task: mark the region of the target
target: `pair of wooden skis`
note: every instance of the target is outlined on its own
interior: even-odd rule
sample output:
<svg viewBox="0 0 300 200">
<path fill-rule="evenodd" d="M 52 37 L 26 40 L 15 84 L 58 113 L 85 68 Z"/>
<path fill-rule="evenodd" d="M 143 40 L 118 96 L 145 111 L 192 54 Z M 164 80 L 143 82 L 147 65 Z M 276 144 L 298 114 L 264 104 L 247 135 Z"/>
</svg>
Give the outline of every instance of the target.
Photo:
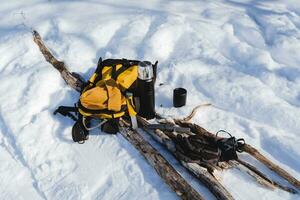
<svg viewBox="0 0 300 200">
<path fill-rule="evenodd" d="M 120 120 L 120 133 L 126 139 L 139 151 L 160 176 L 181 199 L 204 199 L 167 161 L 158 151 L 141 136 L 137 130 L 132 130 L 125 120 Z M 154 139 L 166 147 L 184 167 L 196 177 L 214 194 L 217 199 L 234 199 L 230 193 L 226 189 L 214 176 L 212 171 L 196 163 L 184 161 L 177 153 L 176 144 L 172 139 L 172 135 L 177 133 L 165 131 L 158 129 L 154 130 L 150 130 L 146 128 L 149 123 L 145 120 L 139 117 L 138 118 L 143 130 L 152 135 Z M 219 170 L 230 167 L 235 167 L 246 172 L 255 178 L 260 183 L 270 188 L 279 188 L 291 193 L 297 193 L 297 190 L 300 190 L 300 182 L 286 171 L 275 164 L 265 157 L 256 149 L 247 143 L 243 148 L 243 150 L 264 164 L 270 169 L 286 180 L 297 189 L 294 189 L 272 180 L 252 165 L 239 159 L 224 163 L 219 167 L 218 167 L 213 170 Z M 64 62 L 58 61 L 51 53 L 45 45 L 37 31 L 33 31 L 33 40 L 38 46 L 45 59 L 55 68 L 59 71 L 62 77 L 68 85 L 80 93 L 84 80 L 74 73 L 69 72 Z M 191 130 L 190 134 L 205 135 L 211 137 L 216 137 L 214 134 L 210 133 L 198 125 L 187 122 L 187 120 L 174 120 L 174 124 L 181 127 L 187 127 Z M 190 116 L 186 119 L 189 119 L 193 116 Z M 195 113 L 193 109 L 192 115 Z"/>
<path fill-rule="evenodd" d="M 300 188 L 299 181 L 282 168 L 275 164 L 264 156 L 256 149 L 247 143 L 243 147 L 243 151 L 247 153 L 265 165 L 271 170 L 277 174 L 288 182 L 296 188 L 296 189 L 282 184 L 278 182 L 273 180 L 266 175 L 254 166 L 249 163 L 238 158 L 238 159 L 220 163 L 218 167 L 215 167 L 212 171 L 210 167 L 207 171 L 201 164 L 193 162 L 189 162 L 183 161 L 189 159 L 188 157 L 185 159 L 180 154 L 179 156 L 176 148 L 177 144 L 171 138 L 175 137 L 175 132 L 164 131 L 157 129 L 154 131 L 147 129 L 148 122 L 144 119 L 140 117 L 137 117 L 140 123 L 143 130 L 150 134 L 154 139 L 166 147 L 183 166 L 195 176 L 215 195 L 217 199 L 233 199 L 229 192 L 219 182 L 214 175 L 214 170 L 224 170 L 228 168 L 236 168 L 248 174 L 254 178 L 258 183 L 270 189 L 278 188 L 293 194 L 297 194 Z M 204 129 L 198 125 L 188 122 L 184 120 L 176 120 L 175 118 L 174 123 L 179 126 L 186 128 L 190 128 L 190 133 L 184 133 L 186 134 L 206 136 L 215 139 L 220 139 L 216 135 L 209 132 Z M 169 119 L 166 123 L 170 123 Z"/>
</svg>

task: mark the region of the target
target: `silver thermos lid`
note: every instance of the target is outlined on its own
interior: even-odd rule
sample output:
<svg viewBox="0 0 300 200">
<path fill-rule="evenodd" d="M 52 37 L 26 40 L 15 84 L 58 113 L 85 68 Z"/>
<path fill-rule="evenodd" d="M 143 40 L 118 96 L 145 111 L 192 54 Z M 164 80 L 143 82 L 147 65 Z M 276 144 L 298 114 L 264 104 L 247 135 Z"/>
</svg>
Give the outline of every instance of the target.
<svg viewBox="0 0 300 200">
<path fill-rule="evenodd" d="M 138 68 L 138 78 L 141 80 L 151 80 L 154 76 L 153 70 L 153 66 L 152 66 L 151 62 L 147 61 L 141 61 L 140 63 L 139 61 Z"/>
</svg>

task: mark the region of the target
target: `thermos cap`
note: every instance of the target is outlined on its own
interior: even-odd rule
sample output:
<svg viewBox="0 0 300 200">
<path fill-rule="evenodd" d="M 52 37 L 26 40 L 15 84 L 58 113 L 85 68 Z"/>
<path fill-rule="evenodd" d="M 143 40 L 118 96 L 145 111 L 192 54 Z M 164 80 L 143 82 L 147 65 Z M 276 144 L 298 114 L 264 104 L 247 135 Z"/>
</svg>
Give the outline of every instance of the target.
<svg viewBox="0 0 300 200">
<path fill-rule="evenodd" d="M 151 63 L 152 62 L 146 61 L 141 61 L 140 63 L 139 61 L 138 68 L 138 78 L 142 80 L 150 80 L 152 79 L 154 75 L 153 71 L 153 67 Z"/>
<path fill-rule="evenodd" d="M 173 92 L 173 106 L 176 107 L 181 107 L 185 105 L 186 103 L 187 94 L 187 90 L 183 88 L 175 88 Z"/>
</svg>

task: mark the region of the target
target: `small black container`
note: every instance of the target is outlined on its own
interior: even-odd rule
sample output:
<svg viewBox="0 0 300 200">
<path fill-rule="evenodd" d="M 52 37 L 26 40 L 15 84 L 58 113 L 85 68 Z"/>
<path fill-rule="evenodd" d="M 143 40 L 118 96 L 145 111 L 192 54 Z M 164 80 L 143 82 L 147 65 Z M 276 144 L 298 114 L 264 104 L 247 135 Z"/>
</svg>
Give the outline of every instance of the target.
<svg viewBox="0 0 300 200">
<path fill-rule="evenodd" d="M 185 105 L 186 103 L 187 94 L 187 90 L 183 88 L 176 88 L 175 90 L 174 88 L 173 95 L 173 106 L 176 107 L 181 107 Z"/>
</svg>

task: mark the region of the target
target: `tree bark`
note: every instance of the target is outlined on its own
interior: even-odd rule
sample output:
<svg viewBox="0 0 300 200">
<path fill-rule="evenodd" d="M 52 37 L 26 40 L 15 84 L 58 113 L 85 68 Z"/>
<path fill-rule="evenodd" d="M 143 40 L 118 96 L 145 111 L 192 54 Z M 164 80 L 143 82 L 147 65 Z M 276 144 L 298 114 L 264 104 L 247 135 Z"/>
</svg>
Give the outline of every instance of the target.
<svg viewBox="0 0 300 200">
<path fill-rule="evenodd" d="M 204 199 L 192 186 L 188 184 L 186 180 L 170 165 L 167 160 L 140 135 L 135 131 L 127 128 L 120 121 L 120 131 L 121 135 L 131 143 L 144 157 L 148 162 L 156 171 L 165 182 L 181 199 L 186 200 L 202 200 Z M 67 68 L 63 62 L 57 60 L 51 53 L 45 45 L 37 31 L 33 31 L 33 36 L 34 42 L 38 45 L 40 50 L 47 61 L 55 68 L 59 71 L 61 75 L 68 85 L 77 91 L 80 92 L 84 83 L 80 78 L 69 72 Z"/>
</svg>

